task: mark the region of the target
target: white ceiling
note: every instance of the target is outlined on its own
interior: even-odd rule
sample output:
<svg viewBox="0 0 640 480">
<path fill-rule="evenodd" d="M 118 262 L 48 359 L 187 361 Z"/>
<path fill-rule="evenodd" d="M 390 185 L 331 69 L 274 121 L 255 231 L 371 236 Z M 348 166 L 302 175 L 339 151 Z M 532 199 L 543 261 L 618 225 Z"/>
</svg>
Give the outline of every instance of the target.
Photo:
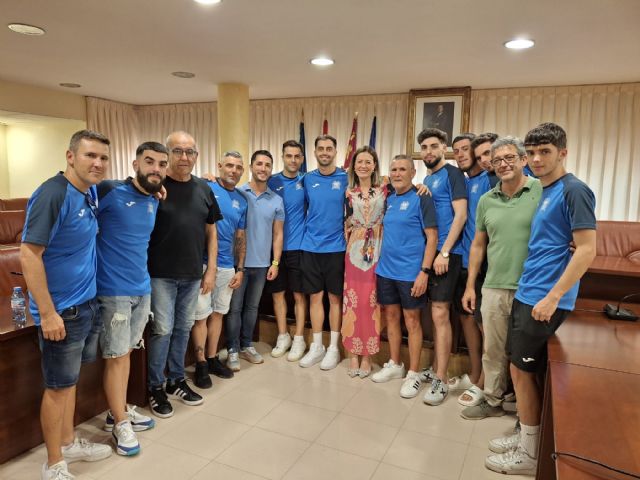
<svg viewBox="0 0 640 480">
<path fill-rule="evenodd" d="M 83 87 L 72 92 L 138 104 L 150 104 L 215 100 L 217 82 L 241 82 L 250 85 L 250 98 L 272 98 L 402 92 L 410 89 L 469 85 L 475 88 L 629 82 L 640 80 L 640 0 L 349 0 L 224 0 L 222 4 L 205 7 L 190 0 L 0 0 L 0 79 L 59 89 L 59 82 L 79 82 Z M 16 21 L 40 26 L 48 32 L 44 37 L 28 37 L 11 32 L 5 25 Z M 538 42 L 532 50 L 516 52 L 506 50 L 501 44 L 515 36 L 526 36 Z M 320 53 L 334 57 L 336 65 L 323 69 L 311 66 L 307 61 Z M 197 77 L 188 80 L 171 77 L 170 71 L 192 71 Z"/>
</svg>

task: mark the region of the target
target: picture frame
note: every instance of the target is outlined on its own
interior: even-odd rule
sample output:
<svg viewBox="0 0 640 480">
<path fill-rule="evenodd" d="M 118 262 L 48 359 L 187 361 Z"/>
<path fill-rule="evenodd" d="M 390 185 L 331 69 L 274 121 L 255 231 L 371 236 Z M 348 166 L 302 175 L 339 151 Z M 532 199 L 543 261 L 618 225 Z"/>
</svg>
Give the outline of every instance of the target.
<svg viewBox="0 0 640 480">
<path fill-rule="evenodd" d="M 420 147 L 417 141 L 417 136 L 423 129 L 433 127 L 438 128 L 446 132 L 448 136 L 448 147 L 451 147 L 451 141 L 455 136 L 468 131 L 469 127 L 471 92 L 471 87 L 451 87 L 444 88 L 413 90 L 409 91 L 409 100 L 407 132 L 407 154 L 414 159 L 420 159 Z M 447 159 L 453 159 L 453 153 L 448 149 L 446 155 Z"/>
</svg>

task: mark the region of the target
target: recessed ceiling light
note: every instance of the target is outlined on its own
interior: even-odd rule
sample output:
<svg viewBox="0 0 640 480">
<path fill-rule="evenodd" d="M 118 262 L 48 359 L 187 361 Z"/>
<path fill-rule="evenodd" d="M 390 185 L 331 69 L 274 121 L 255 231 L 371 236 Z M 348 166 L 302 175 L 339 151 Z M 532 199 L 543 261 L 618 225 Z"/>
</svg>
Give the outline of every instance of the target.
<svg viewBox="0 0 640 480">
<path fill-rule="evenodd" d="M 332 59 L 325 57 L 317 57 L 310 60 L 310 63 L 317 66 L 329 66 L 334 64 L 335 63 Z"/>
<path fill-rule="evenodd" d="M 534 41 L 526 39 L 515 39 L 505 43 L 504 46 L 509 49 L 517 49 L 515 50 L 523 49 L 527 49 L 533 47 L 535 43 Z"/>
<path fill-rule="evenodd" d="M 195 76 L 195 74 L 190 72 L 180 71 L 170 73 L 175 77 L 188 79 L 189 78 L 194 78 Z"/>
<path fill-rule="evenodd" d="M 39 36 L 45 34 L 45 30 L 39 27 L 25 24 L 17 23 L 8 24 L 8 28 L 14 32 L 26 35 Z"/>
<path fill-rule="evenodd" d="M 74 83 L 68 83 L 64 82 L 59 84 L 61 87 L 72 88 L 80 88 L 81 86 L 80 84 Z"/>
<path fill-rule="evenodd" d="M 222 0 L 193 0 L 197 3 L 199 3 L 205 5 L 211 5 L 221 3 Z"/>
</svg>

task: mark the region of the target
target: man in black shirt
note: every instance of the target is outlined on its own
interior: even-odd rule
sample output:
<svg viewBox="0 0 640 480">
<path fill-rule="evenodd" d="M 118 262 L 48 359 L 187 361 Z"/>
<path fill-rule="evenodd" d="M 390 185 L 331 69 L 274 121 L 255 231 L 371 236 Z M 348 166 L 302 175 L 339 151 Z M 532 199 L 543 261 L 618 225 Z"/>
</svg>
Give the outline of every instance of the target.
<svg viewBox="0 0 640 480">
<path fill-rule="evenodd" d="M 222 218 L 217 202 L 206 181 L 191 175 L 198 153 L 195 141 L 187 132 L 177 131 L 167 136 L 166 145 L 169 151 L 169 166 L 164 184 L 167 192 L 166 200 L 160 202 L 148 249 L 148 267 L 152 285 L 151 304 L 152 316 L 148 357 L 149 377 L 148 381 L 151 410 L 157 417 L 166 418 L 173 415 L 173 408 L 166 395 L 181 400 L 188 405 L 200 405 L 204 399 L 187 385 L 184 370 L 184 360 L 194 316 L 199 291 L 206 295 L 215 283 L 217 252 L 217 234 L 215 222 Z M 208 256 L 207 270 L 202 275 L 202 255 L 205 250 Z M 163 390 L 165 366 L 167 370 L 166 389 Z"/>
</svg>

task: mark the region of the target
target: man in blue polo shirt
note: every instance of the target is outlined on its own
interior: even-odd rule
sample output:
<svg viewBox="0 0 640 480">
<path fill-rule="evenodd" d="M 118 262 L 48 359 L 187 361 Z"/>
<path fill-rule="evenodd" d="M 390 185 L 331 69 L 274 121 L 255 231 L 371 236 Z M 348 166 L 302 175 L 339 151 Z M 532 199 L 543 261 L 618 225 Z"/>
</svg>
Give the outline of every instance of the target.
<svg viewBox="0 0 640 480">
<path fill-rule="evenodd" d="M 536 380 L 537 372 L 546 367 L 546 353 L 547 341 L 574 308 L 579 288 L 579 281 L 590 265 L 596 253 L 596 238 L 595 197 L 589 187 L 566 170 L 563 164 L 567 154 L 565 130 L 553 123 L 543 123 L 527 133 L 524 143 L 532 170 L 543 186 L 543 192 L 532 222 L 527 257 L 514 299 L 507 343 L 511 365 L 511 373 L 516 393 L 521 428 L 517 448 L 506 453 L 489 456 L 485 462 L 487 468 L 505 474 L 535 474 L 538 450 L 541 407 L 541 393 Z M 575 253 L 571 253 L 569 244 L 574 241 Z"/>
<path fill-rule="evenodd" d="M 139 453 L 140 445 L 134 432 L 154 428 L 154 421 L 126 405 L 131 350 L 141 347 L 143 333 L 150 315 L 150 301 L 151 285 L 147 267 L 147 250 L 150 236 L 154 226 L 158 203 L 154 195 L 161 190 L 168 164 L 168 150 L 162 144 L 155 142 L 145 142 L 137 148 L 133 166 L 136 176 L 122 181 L 105 180 L 98 185 L 98 212 L 99 232 L 97 240 L 98 269 L 97 274 L 97 292 L 103 329 L 100 338 L 102 354 L 105 360 L 104 379 L 104 390 L 110 408 L 104 428 L 112 433 L 118 454 L 129 456 Z"/>
<path fill-rule="evenodd" d="M 109 140 L 101 134 L 87 130 L 81 130 L 72 135 L 66 155 L 67 166 L 64 172 L 44 182 L 29 199 L 20 253 L 22 267 L 29 292 L 31 314 L 37 327 L 42 358 L 41 363 L 44 385 L 40 419 L 47 452 L 47 460 L 42 467 L 41 479 L 72 478 L 67 469 L 67 463 L 81 460 L 94 461 L 111 456 L 110 446 L 79 440 L 74 433 L 75 398 L 81 363 L 95 360 L 101 325 L 95 300 L 96 290 L 96 236 L 98 228 L 95 185 L 102 180 L 109 160 Z"/>
<path fill-rule="evenodd" d="M 212 384 L 209 373 L 224 378 L 233 378 L 233 371 L 221 362 L 217 355 L 217 348 L 222 327 L 223 316 L 228 312 L 233 292 L 243 283 L 246 249 L 245 231 L 247 212 L 247 200 L 235 187 L 242 176 L 244 169 L 241 153 L 235 151 L 224 152 L 222 160 L 218 162 L 218 180 L 208 182 L 223 215 L 223 219 L 217 223 L 218 248 L 216 282 L 213 292 L 199 295 L 195 316 L 196 322 L 192 330 L 192 338 L 196 355 L 195 384 L 201 388 L 210 388 Z M 203 268 L 206 269 L 206 256 Z"/>
<path fill-rule="evenodd" d="M 283 253 L 279 267 L 279 274 L 269 285 L 272 295 L 274 308 L 278 329 L 278 336 L 276 344 L 271 353 L 272 357 L 280 357 L 290 350 L 287 356 L 287 361 L 298 361 L 303 356 L 306 346 L 304 339 L 304 323 L 306 314 L 307 302 L 302 286 L 302 272 L 300 266 L 301 252 L 300 248 L 304 231 L 305 213 L 306 207 L 302 173 L 300 173 L 300 168 L 304 161 L 304 155 L 303 146 L 294 140 L 289 140 L 283 143 L 282 156 L 284 166 L 282 172 L 272 175 L 268 182 L 269 188 L 283 198 L 285 213 Z M 287 313 L 287 306 L 285 295 L 287 289 L 293 293 L 296 325 L 293 343 L 287 329 L 286 317 Z"/>
<path fill-rule="evenodd" d="M 492 158 L 491 153 L 491 147 L 498 137 L 498 135 L 494 133 L 488 132 L 476 136 L 471 143 L 471 149 L 473 157 L 480 167 L 485 170 L 488 174 L 489 183 L 491 188 L 495 187 L 499 181 L 497 176 L 491 163 Z"/>
<path fill-rule="evenodd" d="M 320 368 L 326 370 L 335 368 L 340 360 L 338 345 L 341 325 L 343 288 L 344 284 L 344 258 L 346 247 L 343 212 L 345 194 L 348 183 L 347 173 L 335 164 L 337 142 L 333 136 L 323 135 L 316 138 L 314 152 L 319 167 L 304 177 L 304 191 L 308 207 L 303 238 L 301 246 L 302 253 L 301 266 L 303 273 L 303 289 L 310 297 L 310 314 L 313 336 L 313 341 L 308 352 L 300 361 L 300 367 L 310 367 L 321 361 Z M 329 317 L 331 331 L 329 347 L 326 351 L 322 341 L 322 330 L 324 322 L 324 289 L 328 292 L 330 308 Z"/>
<path fill-rule="evenodd" d="M 270 281 L 278 277 L 278 267 L 282 253 L 283 239 L 283 226 L 285 215 L 282 198 L 273 192 L 267 185 L 273 166 L 273 159 L 271 153 L 265 150 L 258 150 L 252 154 L 250 162 L 251 181 L 238 188 L 248 202 L 246 259 L 244 269 L 239 267 L 237 271 L 244 271 L 241 285 L 233 292 L 229 313 L 226 320 L 226 336 L 228 352 L 227 366 L 233 371 L 240 371 L 239 356 L 253 364 L 262 364 L 264 360 L 252 345 L 253 334 L 257 319 L 259 303 L 266 280 Z"/>
<path fill-rule="evenodd" d="M 419 369 L 423 337 L 420 315 L 421 310 L 425 305 L 428 282 L 436 252 L 438 237 L 435 207 L 430 195 L 419 196 L 411 181 L 416 173 L 412 159 L 404 155 L 397 155 L 392 161 L 390 167 L 390 179 L 395 191 L 388 197 L 385 215 L 383 221 L 384 228 L 379 262 L 376 268 L 377 290 L 377 299 L 382 308 L 383 323 L 387 325 L 390 353 L 390 361 L 384 364 L 383 368 L 372 376 L 373 381 L 379 383 L 404 376 L 405 368 L 400 359 L 400 349 L 402 337 L 400 317 L 402 311 L 408 333 L 409 358 L 410 362 L 409 369 L 400 391 L 401 398 L 412 398 L 416 396 L 421 384 Z"/>
<path fill-rule="evenodd" d="M 438 230 L 438 253 L 433 265 L 435 275 L 431 279 L 429 295 L 432 303 L 431 313 L 434 326 L 434 342 L 435 358 L 431 387 L 426 393 L 423 400 L 430 405 L 438 405 L 443 402 L 448 392 L 448 382 L 447 371 L 452 341 L 452 332 L 450 320 L 450 309 L 455 293 L 462 264 L 462 233 L 467 217 L 467 194 L 464 174 L 457 168 L 447 163 L 444 158 L 447 146 L 447 134 L 439 129 L 430 128 L 422 131 L 417 139 L 421 147 L 421 156 L 430 173 L 424 180 L 432 195 L 437 214 Z"/>
</svg>

